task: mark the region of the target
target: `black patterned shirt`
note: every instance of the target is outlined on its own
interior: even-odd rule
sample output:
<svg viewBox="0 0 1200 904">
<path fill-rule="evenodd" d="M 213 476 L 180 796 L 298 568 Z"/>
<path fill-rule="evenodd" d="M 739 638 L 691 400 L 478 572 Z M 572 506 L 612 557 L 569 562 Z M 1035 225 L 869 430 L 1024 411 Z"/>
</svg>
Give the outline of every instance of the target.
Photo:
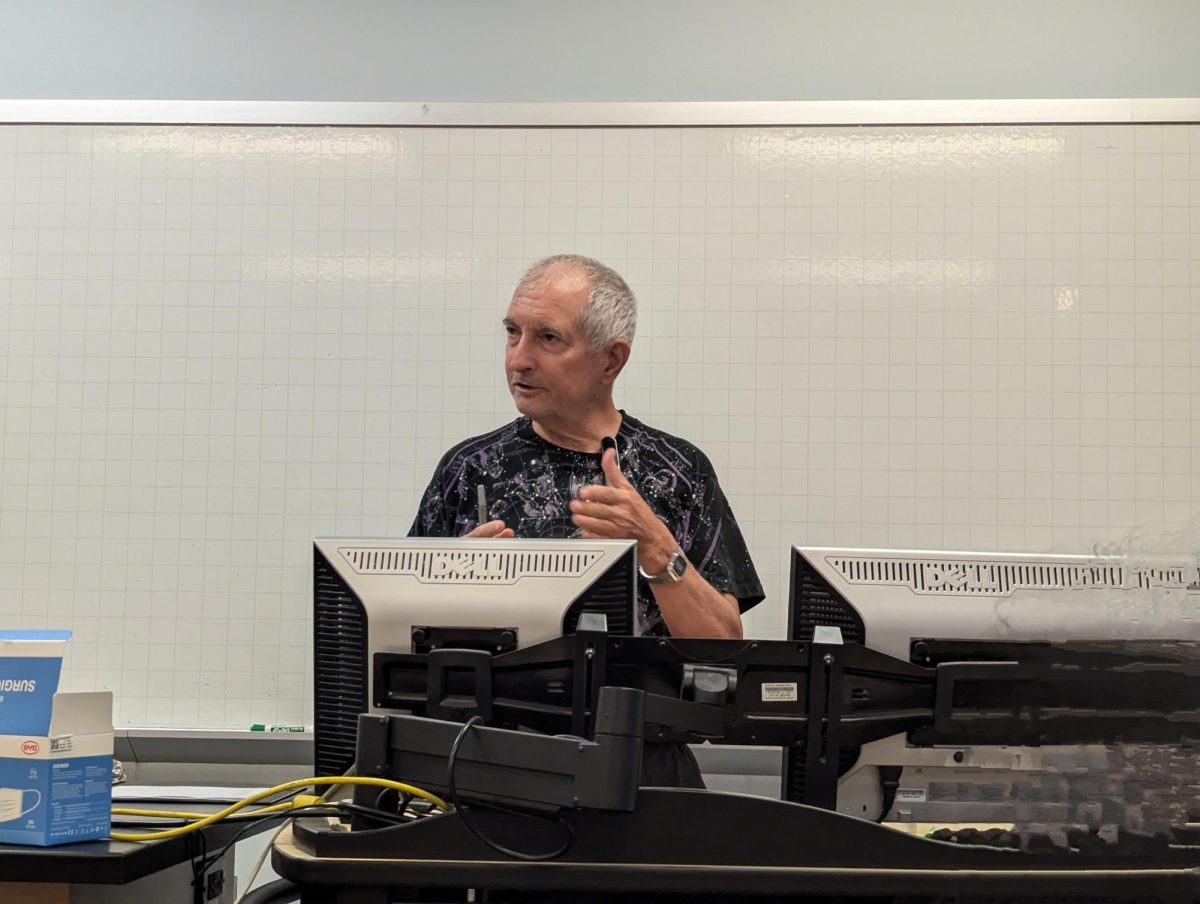
<svg viewBox="0 0 1200 904">
<path fill-rule="evenodd" d="M 568 505 L 583 485 L 604 483 L 599 453 L 576 452 L 551 444 L 536 434 L 529 419 L 522 417 L 498 429 L 457 444 L 443 456 L 423 497 L 409 536 L 461 536 L 478 525 L 476 485 L 484 485 L 490 520 L 502 519 L 520 538 L 563 538 L 579 536 Z M 624 413 L 616 439 L 623 473 L 674 535 L 692 565 L 717 591 L 735 596 L 743 612 L 764 599 L 762 587 L 739 528 L 708 457 L 690 442 L 645 425 Z M 639 579 L 639 631 L 644 634 L 668 634 L 649 585 Z"/>
</svg>

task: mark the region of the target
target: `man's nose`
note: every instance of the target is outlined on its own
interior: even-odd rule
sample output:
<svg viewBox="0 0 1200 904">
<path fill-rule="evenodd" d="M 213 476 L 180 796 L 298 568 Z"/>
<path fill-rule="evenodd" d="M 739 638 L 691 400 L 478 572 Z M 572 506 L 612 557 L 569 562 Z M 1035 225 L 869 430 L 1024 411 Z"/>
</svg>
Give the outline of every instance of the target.
<svg viewBox="0 0 1200 904">
<path fill-rule="evenodd" d="M 521 336 L 506 348 L 506 358 L 509 370 L 522 371 L 530 369 L 533 363 L 532 350 L 529 339 L 525 336 Z"/>
</svg>

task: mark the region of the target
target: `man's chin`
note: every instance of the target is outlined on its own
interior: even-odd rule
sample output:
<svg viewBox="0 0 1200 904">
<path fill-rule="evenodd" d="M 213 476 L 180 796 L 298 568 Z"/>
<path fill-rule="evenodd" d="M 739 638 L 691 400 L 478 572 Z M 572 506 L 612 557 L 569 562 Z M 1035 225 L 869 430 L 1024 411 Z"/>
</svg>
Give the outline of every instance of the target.
<svg viewBox="0 0 1200 904">
<path fill-rule="evenodd" d="M 537 417 L 540 412 L 541 407 L 534 403 L 529 397 L 514 393 L 513 396 L 514 405 L 519 413 L 524 416 L 533 419 Z"/>
</svg>

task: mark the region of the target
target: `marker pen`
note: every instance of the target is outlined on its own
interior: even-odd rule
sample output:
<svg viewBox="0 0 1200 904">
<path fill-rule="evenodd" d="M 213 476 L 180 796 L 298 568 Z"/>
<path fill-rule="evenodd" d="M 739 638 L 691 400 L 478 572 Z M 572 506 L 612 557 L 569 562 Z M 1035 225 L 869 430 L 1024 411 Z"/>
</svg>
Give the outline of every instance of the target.
<svg viewBox="0 0 1200 904">
<path fill-rule="evenodd" d="M 601 455 L 608 449 L 613 449 L 616 454 L 616 464 L 619 469 L 621 465 L 620 454 L 615 438 L 610 436 L 606 436 L 601 439 Z"/>
</svg>

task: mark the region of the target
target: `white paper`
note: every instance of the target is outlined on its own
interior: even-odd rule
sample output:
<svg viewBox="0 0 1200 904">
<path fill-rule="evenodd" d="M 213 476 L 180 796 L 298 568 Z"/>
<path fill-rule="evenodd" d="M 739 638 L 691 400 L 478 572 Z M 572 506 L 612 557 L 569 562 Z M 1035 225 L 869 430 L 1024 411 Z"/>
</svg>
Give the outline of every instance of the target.
<svg viewBox="0 0 1200 904">
<path fill-rule="evenodd" d="M 233 803 L 265 789 L 259 787 L 148 785 L 121 784 L 113 786 L 113 801 L 129 801 L 133 800 L 162 802 L 179 801 L 209 801 Z"/>
</svg>

